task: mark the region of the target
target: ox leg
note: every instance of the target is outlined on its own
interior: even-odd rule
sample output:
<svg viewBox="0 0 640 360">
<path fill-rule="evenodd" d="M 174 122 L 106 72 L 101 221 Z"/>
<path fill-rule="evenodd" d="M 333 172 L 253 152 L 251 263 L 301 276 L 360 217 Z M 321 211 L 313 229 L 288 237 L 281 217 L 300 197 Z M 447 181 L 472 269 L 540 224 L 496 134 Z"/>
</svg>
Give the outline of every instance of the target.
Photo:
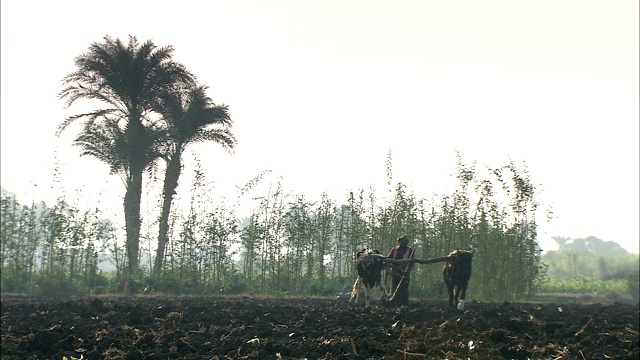
<svg viewBox="0 0 640 360">
<path fill-rule="evenodd" d="M 456 286 L 454 289 L 454 299 L 453 303 L 454 307 L 458 302 L 459 292 L 459 287 Z"/>
<path fill-rule="evenodd" d="M 466 292 L 466 285 L 458 285 L 456 288 L 455 299 L 455 303 L 457 306 L 458 310 L 462 310 L 464 309 L 463 305 L 461 308 L 460 303 L 461 302 L 463 302 L 465 298 Z"/>
<path fill-rule="evenodd" d="M 449 306 L 452 307 L 454 306 L 454 302 L 453 304 L 454 298 L 454 286 L 449 284 L 447 284 L 447 288 L 449 296 Z"/>
<path fill-rule="evenodd" d="M 467 285 L 463 285 L 461 288 L 460 300 L 465 300 Z"/>
<path fill-rule="evenodd" d="M 365 298 L 365 307 L 369 307 L 370 299 L 371 288 L 367 285 L 365 284 L 364 288 Z"/>
<path fill-rule="evenodd" d="M 357 304 L 357 303 L 359 296 L 359 289 L 361 281 L 360 277 L 358 277 L 355 282 L 352 290 L 350 300 L 350 304 Z"/>
<path fill-rule="evenodd" d="M 381 304 L 384 302 L 385 292 L 386 292 L 383 284 L 381 283 L 383 282 L 378 282 L 378 286 L 380 289 L 381 295 L 380 293 L 380 298 L 379 300 Z"/>
</svg>

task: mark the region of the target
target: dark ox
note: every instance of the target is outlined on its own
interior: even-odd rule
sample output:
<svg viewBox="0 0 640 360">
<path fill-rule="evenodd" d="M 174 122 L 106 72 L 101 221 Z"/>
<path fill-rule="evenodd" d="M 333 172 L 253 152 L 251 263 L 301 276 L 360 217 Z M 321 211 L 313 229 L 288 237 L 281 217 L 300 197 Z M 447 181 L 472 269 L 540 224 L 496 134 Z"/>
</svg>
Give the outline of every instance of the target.
<svg viewBox="0 0 640 360">
<path fill-rule="evenodd" d="M 365 296 L 365 306 L 368 307 L 370 302 L 371 293 L 376 286 L 381 289 L 380 301 L 382 301 L 385 294 L 385 290 L 382 281 L 382 271 L 385 266 L 384 261 L 384 257 L 378 250 L 365 248 L 358 252 L 356 258 L 356 263 L 358 275 L 351 294 L 350 301 L 352 304 L 357 303 L 359 296 L 359 291 L 362 286 Z"/>
<path fill-rule="evenodd" d="M 449 299 L 449 305 L 451 306 L 458 303 L 458 299 L 464 300 L 469 279 L 470 279 L 472 271 L 472 261 L 475 250 L 471 251 L 463 250 L 457 250 L 449 254 L 450 259 L 446 261 L 443 271 L 444 280 L 448 289 Z"/>
</svg>

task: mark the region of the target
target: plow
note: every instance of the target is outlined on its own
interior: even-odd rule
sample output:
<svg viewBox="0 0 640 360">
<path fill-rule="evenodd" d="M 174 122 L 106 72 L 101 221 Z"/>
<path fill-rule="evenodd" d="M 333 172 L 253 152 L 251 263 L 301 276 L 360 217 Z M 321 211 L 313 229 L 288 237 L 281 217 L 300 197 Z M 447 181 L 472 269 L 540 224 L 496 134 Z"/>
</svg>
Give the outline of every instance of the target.
<svg viewBox="0 0 640 360">
<path fill-rule="evenodd" d="M 370 257 L 371 260 L 376 259 L 382 262 L 387 264 L 400 265 L 405 265 L 417 263 L 422 264 L 428 264 L 432 263 L 445 262 L 454 258 L 454 256 L 447 256 L 435 258 L 425 259 L 394 259 L 388 258 L 381 254 L 368 253 L 364 258 Z M 382 288 L 382 294 L 383 298 L 386 294 L 387 301 L 393 301 L 397 292 L 403 280 L 399 283 L 395 289 L 389 288 L 388 292 L 384 284 L 387 283 L 387 276 L 390 274 L 387 272 L 385 276 L 385 280 L 380 283 L 380 285 Z M 354 291 L 357 291 L 357 282 L 355 288 L 354 286 Z M 352 291 L 352 298 L 354 296 Z M 381 302 L 383 299 L 381 296 Z M 403 274 L 403 279 L 405 275 Z"/>
<path fill-rule="evenodd" d="M 365 248 L 357 256 L 358 277 L 351 293 L 350 301 L 357 301 L 359 284 L 362 283 L 365 291 L 366 306 L 368 306 L 369 293 L 374 286 L 379 285 L 382 291 L 380 300 L 383 301 L 385 294 L 389 301 L 394 301 L 404 283 L 399 302 L 408 303 L 408 294 L 407 289 L 411 267 L 414 263 L 427 264 L 446 262 L 443 271 L 443 277 L 449 293 L 449 305 L 454 307 L 454 300 L 460 310 L 464 309 L 464 300 L 469 279 L 471 275 L 471 263 L 475 250 L 455 250 L 446 256 L 424 259 L 413 258 L 409 259 L 398 259 L 388 258 L 377 251 Z M 389 276 L 393 276 L 392 285 L 388 292 L 386 286 Z M 387 264 L 384 279 L 380 276 L 385 266 L 382 264 Z"/>
</svg>

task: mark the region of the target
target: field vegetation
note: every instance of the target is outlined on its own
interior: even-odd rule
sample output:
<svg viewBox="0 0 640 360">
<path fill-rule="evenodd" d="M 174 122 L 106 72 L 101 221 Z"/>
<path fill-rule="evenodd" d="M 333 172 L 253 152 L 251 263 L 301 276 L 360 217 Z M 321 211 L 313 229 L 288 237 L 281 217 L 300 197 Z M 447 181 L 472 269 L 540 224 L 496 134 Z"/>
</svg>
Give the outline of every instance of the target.
<svg viewBox="0 0 640 360">
<path fill-rule="evenodd" d="M 281 189 L 260 200 L 248 218 L 238 218 L 234 207 L 207 197 L 208 189 L 202 173 L 198 172 L 193 185 L 191 208 L 186 215 L 174 213 L 164 265 L 158 275 L 152 272 L 155 234 L 144 234 L 142 243 L 143 265 L 131 288 L 127 288 L 126 243 L 118 226 L 101 216 L 100 209 L 83 211 L 61 198 L 52 208 L 43 203 L 20 204 L 10 195 L 2 196 L 2 292 L 42 295 L 139 293 L 196 294 L 239 294 L 285 296 L 332 296 L 349 291 L 355 277 L 353 254 L 359 247 L 370 246 L 385 249 L 394 245 L 395 234 L 406 232 L 413 237 L 417 258 L 432 258 L 446 255 L 452 248 L 477 248 L 469 298 L 489 301 L 539 299 L 554 293 L 556 297 L 585 295 L 605 301 L 638 301 L 638 257 L 634 255 L 600 255 L 562 251 L 548 252 L 543 256 L 532 237 L 517 238 L 515 228 L 503 234 L 497 229 L 483 230 L 486 222 L 477 222 L 479 217 L 456 218 L 456 214 L 477 214 L 478 209 L 458 208 L 471 202 L 462 190 L 470 188 L 464 181 L 456 192 L 429 208 L 426 199 L 416 199 L 401 183 L 385 208 L 372 204 L 375 194 L 363 191 L 350 193 L 346 204 L 339 205 L 325 195 L 320 203 L 307 202 L 303 196 L 286 195 Z M 412 297 L 422 299 L 440 299 L 444 297 L 440 265 L 417 265 L 412 282 Z M 518 254 L 535 267 L 527 269 L 506 266 L 505 258 L 515 262 Z M 523 234 L 535 230 L 535 222 L 519 223 Z M 512 251 L 525 248 L 528 242 L 532 253 Z M 503 213 L 505 222 L 510 221 L 508 214 Z"/>
</svg>

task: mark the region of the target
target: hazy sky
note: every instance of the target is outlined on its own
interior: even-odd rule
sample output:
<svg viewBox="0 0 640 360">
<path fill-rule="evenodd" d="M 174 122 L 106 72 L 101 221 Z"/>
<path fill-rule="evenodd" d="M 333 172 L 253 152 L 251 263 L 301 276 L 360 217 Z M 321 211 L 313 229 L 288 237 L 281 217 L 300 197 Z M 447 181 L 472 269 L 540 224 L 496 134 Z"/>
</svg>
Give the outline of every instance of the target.
<svg viewBox="0 0 640 360">
<path fill-rule="evenodd" d="M 532 180 L 540 185 L 542 206 L 552 205 L 556 219 L 541 225 L 541 238 L 552 236 L 583 237 L 591 235 L 618 243 L 638 254 L 639 231 L 639 33 L 637 0 L 597 1 L 578 0 L 432 1 L 323 0 L 319 1 L 204 1 L 31 1 L 3 0 L 1 4 L 1 185 L 27 203 L 33 198 L 51 201 L 59 195 L 52 182 L 57 152 L 61 182 L 68 192 L 82 187 L 120 213 L 124 189 L 118 177 L 107 179 L 108 169 L 93 158 L 78 158 L 78 149 L 69 147 L 78 127 L 71 127 L 60 139 L 53 136 L 58 125 L 68 116 L 82 111 L 81 105 L 66 109 L 57 97 L 63 77 L 75 70 L 73 59 L 107 35 L 125 40 L 132 34 L 140 41 L 153 40 L 157 46 L 174 45 L 174 56 L 208 86 L 215 102 L 229 104 L 240 146 L 232 157 L 213 145 L 198 147 L 198 157 L 210 180 L 240 186 L 267 168 L 283 178 L 284 187 L 314 199 L 325 189 L 334 200 L 346 199 L 345 192 L 374 185 L 384 191 L 386 154 L 392 151 L 394 180 L 410 185 L 421 198 L 446 192 L 456 164 L 456 148 L 466 162 L 497 167 L 510 159 L 519 164 L 526 161 Z"/>
</svg>

